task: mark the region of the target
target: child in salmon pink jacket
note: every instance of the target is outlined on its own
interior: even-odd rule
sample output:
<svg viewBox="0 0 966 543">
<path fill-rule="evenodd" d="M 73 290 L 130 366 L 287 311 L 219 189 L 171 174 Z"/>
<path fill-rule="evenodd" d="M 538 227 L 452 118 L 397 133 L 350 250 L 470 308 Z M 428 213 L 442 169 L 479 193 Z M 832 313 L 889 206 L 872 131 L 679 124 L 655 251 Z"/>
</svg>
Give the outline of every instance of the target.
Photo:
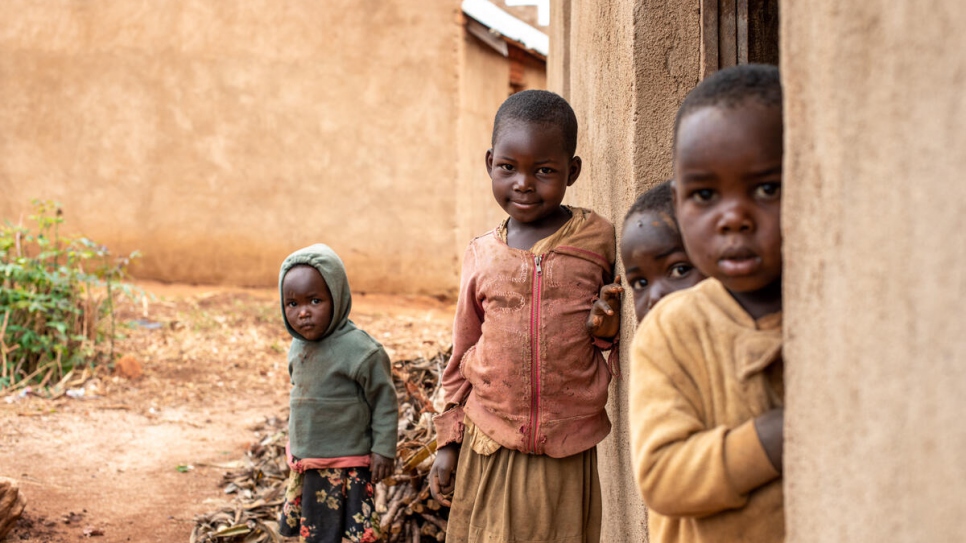
<svg viewBox="0 0 966 543">
<path fill-rule="evenodd" d="M 430 474 L 431 491 L 439 500 L 451 505 L 446 542 L 599 542 L 601 505 L 596 446 L 612 429 L 605 408 L 612 371 L 603 355 L 620 324 L 615 310 L 595 327 L 587 318 L 603 286 L 610 283 L 616 250 L 614 225 L 592 211 L 560 205 L 566 190 L 579 176 L 582 161 L 575 156 L 577 121 L 565 99 L 546 91 L 524 91 L 508 98 L 495 117 L 492 147 L 485 155 L 495 200 L 510 216 L 498 228 L 471 241 L 463 261 L 452 356 L 443 374 L 446 410 L 436 417 L 438 453 Z M 617 306 L 618 293 L 605 293 L 612 308 Z"/>
</svg>

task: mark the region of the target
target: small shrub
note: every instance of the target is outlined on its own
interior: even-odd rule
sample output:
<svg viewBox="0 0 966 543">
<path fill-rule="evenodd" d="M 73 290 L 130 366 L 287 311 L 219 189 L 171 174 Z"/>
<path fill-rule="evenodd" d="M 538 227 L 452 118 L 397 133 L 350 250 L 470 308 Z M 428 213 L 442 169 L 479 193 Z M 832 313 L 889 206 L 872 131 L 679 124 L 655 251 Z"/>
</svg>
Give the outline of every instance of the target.
<svg viewBox="0 0 966 543">
<path fill-rule="evenodd" d="M 122 282 L 130 261 L 138 256 L 136 252 L 124 257 L 113 257 L 107 248 L 86 238 L 61 236 L 59 230 L 64 218 L 59 205 L 48 201 L 34 201 L 35 214 L 29 217 L 36 229 L 7 222 L 0 230 L 0 367 L 0 390 L 37 382 L 40 386 L 55 383 L 75 368 L 113 360 L 114 320 L 114 302 L 117 294 L 137 295 L 131 286 Z"/>
</svg>

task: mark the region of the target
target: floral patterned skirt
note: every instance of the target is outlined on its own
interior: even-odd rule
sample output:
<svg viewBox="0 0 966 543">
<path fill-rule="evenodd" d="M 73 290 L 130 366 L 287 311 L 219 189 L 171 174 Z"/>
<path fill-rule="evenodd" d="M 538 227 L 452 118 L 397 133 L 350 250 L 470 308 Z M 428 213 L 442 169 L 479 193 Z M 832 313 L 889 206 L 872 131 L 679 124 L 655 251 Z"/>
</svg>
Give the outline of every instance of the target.
<svg viewBox="0 0 966 543">
<path fill-rule="evenodd" d="M 286 537 L 298 536 L 301 543 L 371 543 L 379 541 L 379 525 L 373 502 L 373 487 L 370 468 L 356 468 L 310 469 L 303 473 L 291 472 L 279 523 L 280 534 Z"/>
</svg>

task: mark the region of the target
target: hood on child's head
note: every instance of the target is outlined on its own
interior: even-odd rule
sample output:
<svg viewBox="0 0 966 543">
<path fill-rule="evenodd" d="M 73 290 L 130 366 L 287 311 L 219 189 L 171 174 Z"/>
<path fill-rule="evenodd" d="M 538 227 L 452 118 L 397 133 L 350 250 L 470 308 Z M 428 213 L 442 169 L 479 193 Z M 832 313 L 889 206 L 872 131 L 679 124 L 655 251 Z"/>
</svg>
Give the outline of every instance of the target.
<svg viewBox="0 0 966 543">
<path fill-rule="evenodd" d="M 351 306 L 351 295 L 348 281 L 344 265 L 339 256 L 328 246 L 324 244 L 315 244 L 296 251 L 289 255 L 282 263 L 279 275 L 279 286 L 280 300 L 283 320 L 288 331 L 293 337 L 304 340 L 303 336 L 294 329 L 285 317 L 284 294 L 282 290 L 282 284 L 286 273 L 294 267 L 300 265 L 308 265 L 318 270 L 326 282 L 332 298 L 332 319 L 322 338 L 324 339 L 347 324 Z"/>
</svg>

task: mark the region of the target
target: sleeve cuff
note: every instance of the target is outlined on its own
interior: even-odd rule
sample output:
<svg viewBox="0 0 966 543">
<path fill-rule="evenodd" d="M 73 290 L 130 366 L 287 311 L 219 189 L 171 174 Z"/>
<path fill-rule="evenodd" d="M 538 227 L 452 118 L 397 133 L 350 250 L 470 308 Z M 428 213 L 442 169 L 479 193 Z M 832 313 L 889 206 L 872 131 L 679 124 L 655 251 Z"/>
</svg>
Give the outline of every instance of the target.
<svg viewBox="0 0 966 543">
<path fill-rule="evenodd" d="M 436 415 L 433 419 L 436 430 L 438 448 L 454 443 L 458 444 L 462 443 L 465 429 L 464 420 L 464 412 L 462 406 L 456 406 L 440 414 Z"/>
<path fill-rule="evenodd" d="M 759 439 L 752 419 L 729 431 L 725 438 L 724 451 L 726 472 L 736 491 L 743 495 L 775 479 L 780 478 L 780 474 L 771 463 Z"/>
<path fill-rule="evenodd" d="M 397 453 L 397 439 L 398 433 L 395 432 L 396 428 L 394 425 L 391 433 L 388 428 L 385 432 L 374 433 L 371 451 L 379 454 L 387 458 L 395 458 Z"/>
</svg>

